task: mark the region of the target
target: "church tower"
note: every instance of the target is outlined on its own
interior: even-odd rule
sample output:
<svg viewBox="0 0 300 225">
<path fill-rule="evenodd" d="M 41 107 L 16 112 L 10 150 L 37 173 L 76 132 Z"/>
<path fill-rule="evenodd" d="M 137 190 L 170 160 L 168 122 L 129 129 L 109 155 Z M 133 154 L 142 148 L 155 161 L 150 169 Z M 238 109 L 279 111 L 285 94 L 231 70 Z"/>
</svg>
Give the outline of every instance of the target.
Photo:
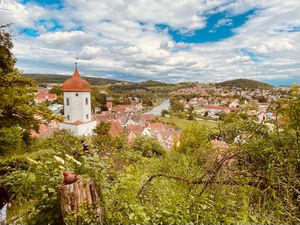
<svg viewBox="0 0 300 225">
<path fill-rule="evenodd" d="M 75 70 L 73 76 L 68 79 L 64 82 L 62 86 L 62 90 L 64 93 L 64 111 L 65 121 L 62 123 L 60 123 L 60 129 L 67 129 L 75 135 L 79 136 L 82 135 L 89 135 L 93 134 L 93 130 L 96 126 L 96 121 L 93 121 L 91 115 L 91 100 L 90 96 L 91 88 L 89 83 L 85 79 L 81 78 L 77 67 L 77 63 L 75 63 Z"/>
</svg>

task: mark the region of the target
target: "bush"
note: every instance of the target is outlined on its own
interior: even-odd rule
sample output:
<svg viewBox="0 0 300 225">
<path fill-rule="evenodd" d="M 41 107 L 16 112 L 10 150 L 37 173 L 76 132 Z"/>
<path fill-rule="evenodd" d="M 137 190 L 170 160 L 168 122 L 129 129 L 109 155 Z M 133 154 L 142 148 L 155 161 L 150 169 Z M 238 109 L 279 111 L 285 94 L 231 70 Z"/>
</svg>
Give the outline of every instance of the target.
<svg viewBox="0 0 300 225">
<path fill-rule="evenodd" d="M 22 132 L 20 128 L 3 128 L 1 129 L 0 130 L 0 155 L 5 155 L 13 153 L 18 153 L 24 146 L 24 142 L 22 138 Z"/>
<path fill-rule="evenodd" d="M 204 126 L 197 123 L 193 123 L 193 124 L 184 130 L 182 136 L 180 140 L 180 145 L 178 149 L 178 151 L 182 153 L 191 155 L 198 159 L 198 160 L 203 161 L 206 157 L 211 151 L 210 133 L 207 127 Z"/>
<path fill-rule="evenodd" d="M 137 138 L 136 138 L 133 143 L 132 148 L 135 151 L 141 153 L 142 156 L 147 157 L 156 157 L 161 156 L 165 154 L 165 150 L 160 144 L 158 141 L 150 137 L 146 136 L 141 136 Z"/>
</svg>

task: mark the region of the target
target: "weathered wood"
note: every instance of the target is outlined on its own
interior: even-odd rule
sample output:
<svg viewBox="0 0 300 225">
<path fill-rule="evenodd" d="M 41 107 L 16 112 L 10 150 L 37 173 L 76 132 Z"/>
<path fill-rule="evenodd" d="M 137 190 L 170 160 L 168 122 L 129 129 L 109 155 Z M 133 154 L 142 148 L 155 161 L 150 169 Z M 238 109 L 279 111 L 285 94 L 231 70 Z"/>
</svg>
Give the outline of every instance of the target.
<svg viewBox="0 0 300 225">
<path fill-rule="evenodd" d="M 93 182 L 79 180 L 71 184 L 66 185 L 64 184 L 59 187 L 60 199 L 60 203 L 63 217 L 67 225 L 68 224 L 79 224 L 84 223 L 85 217 L 89 217 L 89 220 L 91 220 L 96 224 L 103 224 L 103 212 L 100 199 L 98 193 L 96 186 Z"/>
</svg>

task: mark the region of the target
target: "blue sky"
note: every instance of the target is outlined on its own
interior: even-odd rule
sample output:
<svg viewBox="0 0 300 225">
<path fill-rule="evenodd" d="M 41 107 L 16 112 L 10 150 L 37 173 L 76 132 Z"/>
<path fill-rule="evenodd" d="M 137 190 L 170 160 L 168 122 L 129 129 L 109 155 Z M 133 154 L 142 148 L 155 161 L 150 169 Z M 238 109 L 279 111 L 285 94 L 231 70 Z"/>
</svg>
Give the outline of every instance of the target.
<svg viewBox="0 0 300 225">
<path fill-rule="evenodd" d="M 50 8 L 54 7 L 61 8 L 63 7 L 63 1 L 61 0 L 21 0 L 20 3 L 24 4 L 28 4 L 32 3 L 37 4 L 41 6 Z"/>
<path fill-rule="evenodd" d="M 185 32 L 180 29 L 173 28 L 166 24 L 156 24 L 156 28 L 160 31 L 167 30 L 168 33 L 176 43 L 182 42 L 185 43 L 195 43 L 216 42 L 221 41 L 224 39 L 229 38 L 235 35 L 234 29 L 242 26 L 246 23 L 250 16 L 255 14 L 256 9 L 252 9 L 246 12 L 236 15 L 230 15 L 230 12 L 219 12 L 212 14 L 206 15 L 206 26 L 202 28 L 190 30 L 189 32 Z"/>
<path fill-rule="evenodd" d="M 249 0 L 217 0 L 213 1 L 199 0 L 182 1 L 178 0 L 137 0 L 133 2 L 122 0 L 104 0 L 100 1 L 92 0 L 2 0 L 0 6 L 6 10 L 0 10 L 0 23 L 12 22 L 14 30 L 23 34 L 14 39 L 15 45 L 14 52 L 18 60 L 17 66 L 25 73 L 44 73 L 71 74 L 75 57 L 79 58 L 80 72 L 85 75 L 139 81 L 151 79 L 168 82 L 196 81 L 205 82 L 212 82 L 238 78 L 246 78 L 266 81 L 273 84 L 282 84 L 299 83 L 300 71 L 299 53 L 300 49 L 300 2 L 296 0 L 267 0 L 263 1 Z"/>
</svg>

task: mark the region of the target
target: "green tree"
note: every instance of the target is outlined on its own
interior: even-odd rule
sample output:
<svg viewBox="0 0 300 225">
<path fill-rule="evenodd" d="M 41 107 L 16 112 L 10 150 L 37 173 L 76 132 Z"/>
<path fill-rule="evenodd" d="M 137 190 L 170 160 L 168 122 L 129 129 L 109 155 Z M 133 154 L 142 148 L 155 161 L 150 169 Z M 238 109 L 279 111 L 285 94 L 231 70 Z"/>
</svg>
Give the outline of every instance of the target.
<svg viewBox="0 0 300 225">
<path fill-rule="evenodd" d="M 143 95 L 142 98 L 142 104 L 145 106 L 153 106 L 153 103 L 150 96 L 148 95 Z"/>
<path fill-rule="evenodd" d="M 187 112 L 187 119 L 190 120 L 194 120 L 195 115 L 194 111 L 194 107 L 191 105 L 190 105 Z"/>
<path fill-rule="evenodd" d="M 58 96 L 62 96 L 63 94 L 63 93 L 60 86 L 53 86 L 49 91 L 49 93 L 56 94 Z"/>
<path fill-rule="evenodd" d="M 177 112 L 184 111 L 184 104 L 180 102 L 180 101 L 173 97 L 173 98 L 170 99 L 170 106 L 172 111 Z"/>
<path fill-rule="evenodd" d="M 31 130 L 36 130 L 38 132 L 39 124 L 47 120 L 55 118 L 45 104 L 36 105 L 34 98 L 36 90 L 34 82 L 28 78 L 22 76 L 15 66 L 16 60 L 11 51 L 13 45 L 10 33 L 6 31 L 7 27 L 2 27 L 0 30 L 0 66 L 1 64 L 0 73 L 0 94 L 1 98 L 0 105 L 0 128 L 13 127 L 20 127 L 22 130 L 23 137 L 27 137 Z"/>
<path fill-rule="evenodd" d="M 150 137 L 146 136 L 140 136 L 135 139 L 132 145 L 132 149 L 137 152 L 141 153 L 142 156 L 147 157 L 156 157 L 161 156 L 165 154 L 165 151 L 158 141 Z"/>
<path fill-rule="evenodd" d="M 24 142 L 22 138 L 22 132 L 20 128 L 15 127 L 12 127 L 8 128 L 4 128 L 0 129 L 0 155 L 2 155 L 12 153 L 19 153 L 19 152 L 24 144 Z"/>
<path fill-rule="evenodd" d="M 256 129 L 258 125 L 256 116 L 249 116 L 246 114 L 242 112 L 230 112 L 232 113 L 223 114 L 221 115 L 222 121 L 219 122 L 219 134 L 227 143 L 231 143 L 233 142 L 235 137 L 244 133 L 247 134 L 251 133 L 252 131 Z"/>
<path fill-rule="evenodd" d="M 161 115 L 164 117 L 169 114 L 169 111 L 165 109 L 163 111 L 162 109 Z"/>
<path fill-rule="evenodd" d="M 196 158 L 201 161 L 204 161 L 205 158 L 211 151 L 210 132 L 208 128 L 204 126 L 197 123 L 193 123 L 193 124 L 185 129 L 180 140 L 180 145 L 178 149 L 178 151 L 185 154 L 192 155 Z"/>
<path fill-rule="evenodd" d="M 94 141 L 96 145 L 100 147 L 100 150 L 104 150 L 101 148 L 105 148 L 105 149 L 110 147 L 112 141 L 112 137 L 109 133 L 111 127 L 111 123 L 110 122 L 102 121 L 95 127 L 94 132 L 96 134 L 94 137 Z"/>
<path fill-rule="evenodd" d="M 95 109 L 97 108 L 101 108 L 105 106 L 106 106 L 106 95 L 104 93 L 100 93 L 98 88 L 94 88 L 96 87 L 92 88 L 91 97 L 91 101 L 92 111 L 95 112 Z"/>
</svg>

